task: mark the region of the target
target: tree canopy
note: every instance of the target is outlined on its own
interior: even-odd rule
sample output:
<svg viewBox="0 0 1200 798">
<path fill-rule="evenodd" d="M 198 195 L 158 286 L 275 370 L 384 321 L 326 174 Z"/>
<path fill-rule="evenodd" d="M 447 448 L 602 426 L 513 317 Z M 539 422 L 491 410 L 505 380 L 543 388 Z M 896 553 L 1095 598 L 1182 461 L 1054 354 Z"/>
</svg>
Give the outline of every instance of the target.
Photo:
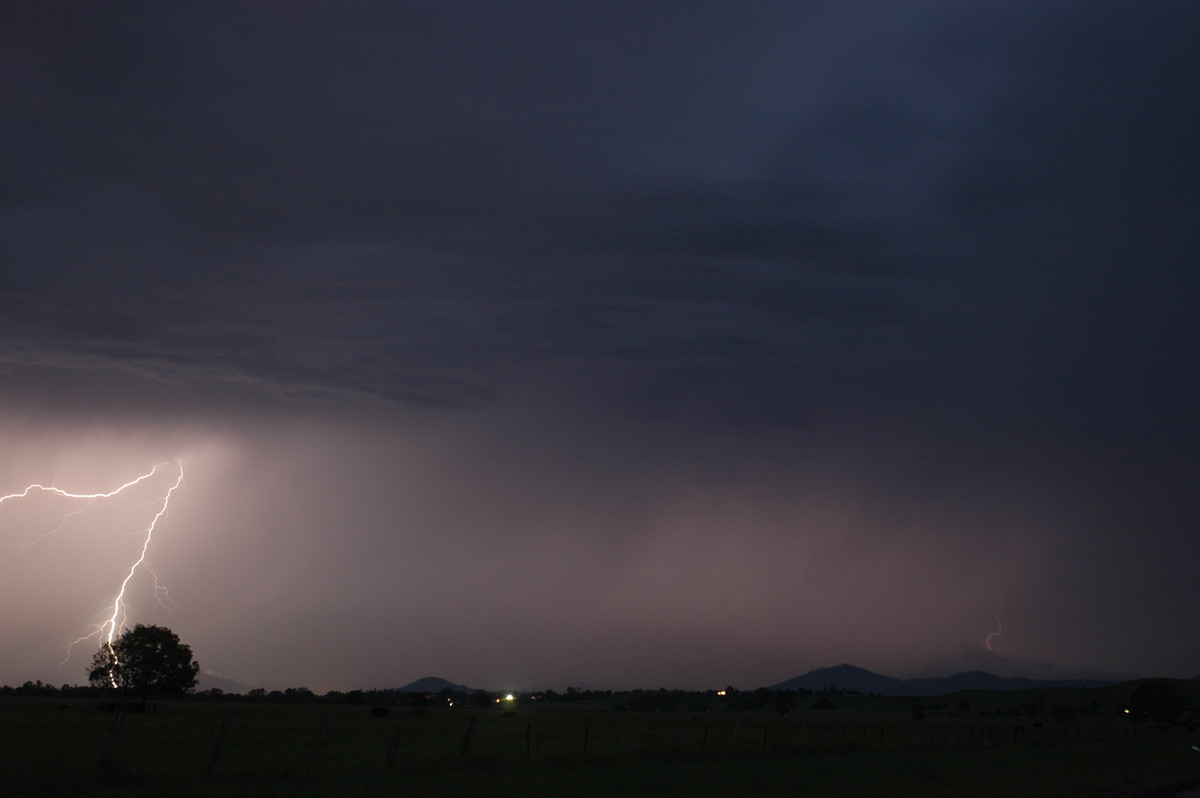
<svg viewBox="0 0 1200 798">
<path fill-rule="evenodd" d="M 1168 684 L 1164 682 L 1155 681 L 1142 683 L 1133 693 L 1130 699 L 1128 711 L 1158 722 L 1174 723 L 1179 718 L 1187 704 L 1187 700 Z"/>
<path fill-rule="evenodd" d="M 167 627 L 137 625 L 125 631 L 110 644 L 102 644 L 88 670 L 89 680 L 94 686 L 119 688 L 126 692 L 137 691 L 144 701 L 150 694 L 183 695 L 195 688 L 199 666 L 193 657 L 191 648 L 181 642 L 178 636 Z"/>
</svg>

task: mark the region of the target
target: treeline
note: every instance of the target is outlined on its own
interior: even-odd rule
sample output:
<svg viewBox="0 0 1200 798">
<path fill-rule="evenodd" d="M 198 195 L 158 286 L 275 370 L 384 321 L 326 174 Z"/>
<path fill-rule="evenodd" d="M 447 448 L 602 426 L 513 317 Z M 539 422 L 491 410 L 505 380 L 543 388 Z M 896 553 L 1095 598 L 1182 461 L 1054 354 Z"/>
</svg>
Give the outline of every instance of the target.
<svg viewBox="0 0 1200 798">
<path fill-rule="evenodd" d="M 400 707 L 421 710 L 429 708 L 534 708 L 538 706 L 567 706 L 580 702 L 587 710 L 606 709 L 634 712 L 743 712 L 772 711 L 784 715 L 795 709 L 828 710 L 842 705 L 838 698 L 865 695 L 857 691 L 831 687 L 820 690 L 776 690 L 762 687 L 752 691 L 740 691 L 730 686 L 723 690 L 691 691 L 665 688 L 626 691 L 592 690 L 569 687 L 562 693 L 551 690 L 510 693 L 445 688 L 435 693 L 392 689 L 333 691 L 318 695 L 306 687 L 293 687 L 281 690 L 252 689 L 243 694 L 213 688 L 183 696 L 188 700 L 339 705 L 361 705 L 369 707 Z M 1079 717 L 1118 712 L 1132 719 L 1197 724 L 1196 710 L 1184 696 L 1163 681 L 1151 681 L 1142 683 L 1112 704 L 1095 696 L 1080 704 L 1050 703 L 1046 699 L 1058 694 L 1049 690 L 1000 709 L 973 708 L 965 699 L 955 703 L 924 699 L 911 704 L 913 719 L 922 720 L 929 714 L 954 716 L 1025 715 L 1030 722 L 1043 718 L 1068 723 Z M 106 687 L 64 684 L 57 686 L 37 680 L 16 687 L 0 685 L 0 696 L 23 696 L 112 699 L 115 691 Z M 870 692 L 867 697 L 883 698 Z"/>
<path fill-rule="evenodd" d="M 617 711 L 686 711 L 690 712 L 774 710 L 784 714 L 798 705 L 798 700 L 806 697 L 857 694 L 835 688 L 814 693 L 808 690 L 787 691 L 764 688 L 745 692 L 729 687 L 724 690 L 692 691 L 669 689 L 619 691 L 583 689 L 569 686 L 564 692 L 549 690 L 511 693 L 445 688 L 435 693 L 385 689 L 363 689 L 347 691 L 330 691 L 320 695 L 302 686 L 280 690 L 252 689 L 244 693 L 235 693 L 216 688 L 190 693 L 186 699 L 234 702 L 384 706 L 420 708 L 441 707 L 502 707 L 561 706 L 582 702 L 603 703 Z M 108 688 L 85 685 L 51 685 L 38 680 L 26 682 L 18 687 L 0 686 L 0 696 L 56 696 L 74 698 L 111 698 L 113 691 Z"/>
<path fill-rule="evenodd" d="M 584 690 L 572 687 L 561 693 L 551 690 L 511 693 L 481 690 L 463 690 L 447 687 L 436 692 L 410 691 L 395 689 L 362 689 L 347 691 L 332 691 L 319 695 L 304 687 L 279 690 L 252 689 L 244 695 L 225 693 L 218 689 L 207 690 L 195 695 L 217 699 L 296 703 L 341 704 L 379 706 L 438 707 L 460 707 L 464 706 L 487 707 L 499 704 L 512 705 L 534 702 L 553 704 L 610 698 L 614 695 L 612 690 Z"/>
<path fill-rule="evenodd" d="M 763 687 L 752 691 L 740 691 L 731 686 L 723 690 L 693 691 L 660 689 L 656 690 L 635 690 L 619 694 L 613 705 L 614 710 L 671 712 L 676 711 L 698 712 L 719 711 L 743 712 L 770 711 L 786 714 L 797 708 L 832 708 L 831 696 L 862 695 L 858 692 L 831 687 L 817 692 L 808 689 L 778 690 Z"/>
<path fill-rule="evenodd" d="M 42 696 L 49 697 L 54 696 L 88 698 L 94 697 L 99 698 L 111 696 L 111 690 L 104 688 L 98 688 L 86 685 L 73 685 L 65 684 L 57 686 L 37 680 L 35 681 L 27 681 L 17 687 L 6 685 L 0 686 L 0 696 Z"/>
</svg>

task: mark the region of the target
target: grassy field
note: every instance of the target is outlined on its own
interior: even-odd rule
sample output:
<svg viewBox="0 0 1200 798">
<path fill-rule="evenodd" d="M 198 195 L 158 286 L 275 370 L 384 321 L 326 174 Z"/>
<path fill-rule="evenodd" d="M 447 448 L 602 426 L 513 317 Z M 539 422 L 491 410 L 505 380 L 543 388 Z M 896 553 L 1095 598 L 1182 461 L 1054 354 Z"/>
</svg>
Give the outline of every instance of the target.
<svg viewBox="0 0 1200 798">
<path fill-rule="evenodd" d="M 1200 779 L 1200 737 L 1179 728 L 1163 729 L 1107 713 L 1063 723 L 1035 723 L 1001 712 L 958 713 L 931 708 L 926 720 L 912 720 L 912 701 L 849 701 L 832 711 L 807 709 L 790 713 L 644 713 L 570 709 L 441 709 L 375 719 L 365 706 L 159 701 L 157 713 L 127 713 L 117 727 L 114 713 L 96 710 L 96 701 L 13 697 L 0 701 L 0 796 L 322 796 L 326 795 L 649 796 L 1117 796 L 1168 795 L 1173 786 Z"/>
</svg>

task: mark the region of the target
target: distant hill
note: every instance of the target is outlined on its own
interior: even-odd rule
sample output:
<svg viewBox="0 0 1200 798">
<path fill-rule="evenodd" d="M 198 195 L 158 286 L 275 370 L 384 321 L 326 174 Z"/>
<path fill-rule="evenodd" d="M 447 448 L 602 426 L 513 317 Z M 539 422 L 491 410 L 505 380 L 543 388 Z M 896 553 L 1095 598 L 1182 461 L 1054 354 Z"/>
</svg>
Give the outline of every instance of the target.
<svg viewBox="0 0 1200 798">
<path fill-rule="evenodd" d="M 804 689 L 816 691 L 832 687 L 866 693 L 875 692 L 885 695 L 907 695 L 904 682 L 898 679 L 882 675 L 848 664 L 843 664 L 832 667 L 820 668 L 773 686 L 772 689 L 783 690 L 793 690 Z"/>
<path fill-rule="evenodd" d="M 226 693 L 237 694 L 246 694 L 253 688 L 249 685 L 232 680 L 211 672 L 201 671 L 197 676 L 196 692 L 201 692 L 214 689 L 218 689 Z"/>
<path fill-rule="evenodd" d="M 393 690 L 399 692 L 428 693 L 435 694 L 446 688 L 456 691 L 467 692 L 473 692 L 473 688 L 453 683 L 438 677 L 425 677 Z"/>
<path fill-rule="evenodd" d="M 888 696 L 937 696 L 967 690 L 988 690 L 995 691 L 1059 687 L 1094 687 L 1113 683 L 1106 680 L 1080 679 L 1041 679 L 1007 678 L 980 671 L 964 672 L 952 676 L 902 680 L 882 675 L 852 665 L 844 664 L 839 666 L 817 669 L 775 685 L 771 689 L 784 690 L 806 689 L 816 691 L 832 687 L 866 693 L 873 692 Z"/>
</svg>

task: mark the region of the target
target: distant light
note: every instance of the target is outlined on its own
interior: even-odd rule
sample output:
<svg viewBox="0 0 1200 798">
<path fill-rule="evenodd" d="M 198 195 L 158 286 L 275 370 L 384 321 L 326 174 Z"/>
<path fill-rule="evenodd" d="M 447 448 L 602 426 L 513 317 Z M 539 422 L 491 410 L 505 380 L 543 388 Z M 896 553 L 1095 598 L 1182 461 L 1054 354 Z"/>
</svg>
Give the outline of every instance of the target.
<svg viewBox="0 0 1200 798">
<path fill-rule="evenodd" d="M 514 695 L 510 693 L 505 695 L 505 700 L 508 701 L 513 701 L 514 699 Z"/>
<path fill-rule="evenodd" d="M 724 696 L 726 695 L 726 691 L 724 690 L 720 690 L 716 692 L 718 696 Z"/>
<path fill-rule="evenodd" d="M 1126 714 L 1130 714 L 1130 710 L 1127 708 L 1122 711 Z"/>
</svg>

